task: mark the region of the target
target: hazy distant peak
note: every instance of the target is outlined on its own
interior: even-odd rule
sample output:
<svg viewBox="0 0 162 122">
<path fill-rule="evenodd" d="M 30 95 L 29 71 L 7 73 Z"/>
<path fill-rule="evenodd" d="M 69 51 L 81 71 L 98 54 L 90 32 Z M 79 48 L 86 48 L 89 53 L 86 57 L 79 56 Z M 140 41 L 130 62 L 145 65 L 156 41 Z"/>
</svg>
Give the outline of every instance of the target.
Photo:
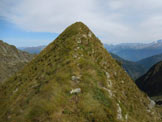
<svg viewBox="0 0 162 122">
<path fill-rule="evenodd" d="M 162 39 L 158 40 L 157 39 L 156 43 L 162 43 Z"/>
</svg>

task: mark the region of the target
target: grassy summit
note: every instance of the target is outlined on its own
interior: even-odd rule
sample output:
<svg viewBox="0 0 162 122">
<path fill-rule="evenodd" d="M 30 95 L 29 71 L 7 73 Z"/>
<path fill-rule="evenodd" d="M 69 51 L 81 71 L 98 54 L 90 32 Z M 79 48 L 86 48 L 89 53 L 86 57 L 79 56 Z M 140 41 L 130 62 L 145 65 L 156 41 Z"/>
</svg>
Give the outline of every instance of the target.
<svg viewBox="0 0 162 122">
<path fill-rule="evenodd" d="M 139 91 L 139 90 L 129 77 L 124 71 L 103 47 L 101 43 L 91 31 L 82 22 L 78 22 L 68 27 L 54 42 L 53 42 L 48 46 L 30 63 L 21 71 L 0 86 L 0 121 L 5 122 L 81 122 L 132 122 L 156 122 L 158 117 L 157 113 L 152 109 L 151 102 L 146 95 Z"/>
</svg>

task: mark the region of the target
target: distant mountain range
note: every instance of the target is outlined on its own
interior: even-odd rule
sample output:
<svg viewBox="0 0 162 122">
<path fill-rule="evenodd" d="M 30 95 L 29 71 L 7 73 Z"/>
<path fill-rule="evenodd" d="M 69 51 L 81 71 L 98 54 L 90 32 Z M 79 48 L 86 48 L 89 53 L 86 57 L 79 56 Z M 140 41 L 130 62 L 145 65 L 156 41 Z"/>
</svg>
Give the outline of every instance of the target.
<svg viewBox="0 0 162 122">
<path fill-rule="evenodd" d="M 39 54 L 41 50 L 42 50 L 47 46 L 37 46 L 35 47 L 18 47 L 18 49 L 22 50 L 31 54 Z"/>
<path fill-rule="evenodd" d="M 108 51 L 113 53 L 123 58 L 124 59 L 136 62 L 137 61 L 142 60 L 142 59 L 162 53 L 162 40 L 158 40 L 158 41 L 150 43 L 145 44 L 141 43 L 125 43 L 114 45 L 108 45 L 106 44 L 104 45 L 105 47 Z"/>
<path fill-rule="evenodd" d="M 11 45 L 10 45 L 6 43 L 1 40 L 0 41 L 0 82 L 2 82 L 18 71 L 23 68 L 25 64 L 27 64 L 31 59 L 32 61 L 33 55 L 29 54 L 29 53 L 18 50 L 15 46 Z"/>
</svg>

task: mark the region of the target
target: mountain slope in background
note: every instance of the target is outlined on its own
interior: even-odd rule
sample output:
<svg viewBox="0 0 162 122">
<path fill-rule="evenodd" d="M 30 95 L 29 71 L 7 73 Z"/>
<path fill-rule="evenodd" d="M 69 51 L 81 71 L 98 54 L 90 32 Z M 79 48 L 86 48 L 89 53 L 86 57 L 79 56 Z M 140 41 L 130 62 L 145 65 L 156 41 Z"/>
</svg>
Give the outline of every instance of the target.
<svg viewBox="0 0 162 122">
<path fill-rule="evenodd" d="M 137 61 L 141 60 L 145 58 L 159 54 L 161 54 L 162 52 L 162 40 L 158 40 L 158 41 L 151 43 L 146 44 L 134 43 L 123 44 L 113 45 L 109 45 L 105 44 L 105 47 L 108 51 L 113 53 L 127 60 L 134 61 L 134 62 Z"/>
<path fill-rule="evenodd" d="M 162 76 L 162 61 L 156 64 L 144 75 L 138 79 L 137 78 L 136 83 L 140 89 L 147 93 L 150 97 L 154 97 L 155 98 L 159 96 L 161 96 L 161 97 L 159 97 L 161 100 L 162 101 Z M 156 98 L 155 100 L 157 100 Z"/>
<path fill-rule="evenodd" d="M 162 54 L 157 54 L 159 55 L 155 55 L 141 60 L 137 62 L 136 63 L 143 66 L 147 71 L 155 64 L 161 61 L 162 61 Z"/>
<path fill-rule="evenodd" d="M 78 22 L 68 27 L 54 42 L 49 45 L 33 60 L 21 71 L 0 86 L 0 121 L 7 122 L 17 121 L 24 122 L 75 122 L 84 122 L 88 121 L 95 122 L 99 121 L 106 122 L 119 122 L 123 121 L 134 122 L 155 122 L 159 118 L 155 110 L 154 112 L 152 101 L 144 94 L 140 91 L 134 83 L 124 71 L 108 53 L 101 43 L 91 31 L 81 22 Z"/>
<path fill-rule="evenodd" d="M 135 80 L 141 76 L 147 71 L 146 68 L 143 67 L 143 65 L 141 65 L 135 62 L 125 60 L 116 55 L 112 53 L 110 53 L 113 58 L 120 62 L 122 66 L 132 79 Z"/>
<path fill-rule="evenodd" d="M 9 46 L 6 42 L 5 44 L 1 39 L 0 42 L 0 82 L 4 81 L 5 80 L 16 72 L 18 71 L 22 68 L 23 68 L 26 63 L 30 61 L 33 57 L 33 55 L 27 53 L 19 50 L 15 48 L 17 47 L 10 45 Z"/>
</svg>

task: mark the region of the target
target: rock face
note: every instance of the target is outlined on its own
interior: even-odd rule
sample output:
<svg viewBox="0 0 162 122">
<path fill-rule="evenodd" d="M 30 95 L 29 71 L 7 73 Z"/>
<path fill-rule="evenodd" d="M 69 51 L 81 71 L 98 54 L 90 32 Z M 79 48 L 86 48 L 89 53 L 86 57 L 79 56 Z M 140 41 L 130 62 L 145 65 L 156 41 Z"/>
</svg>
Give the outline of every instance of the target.
<svg viewBox="0 0 162 122">
<path fill-rule="evenodd" d="M 9 45 L 0 40 L 0 82 L 2 82 L 12 75 L 16 72 L 23 68 L 25 64 L 31 60 L 32 60 L 33 56 L 34 55 L 31 55 L 25 52 L 21 51 L 15 48 L 17 47 L 10 45 Z"/>
<path fill-rule="evenodd" d="M 155 110 L 149 108 L 150 102 L 146 95 L 141 92 L 125 72 L 107 52 L 101 43 L 91 31 L 82 22 L 78 22 L 68 27 L 54 42 L 49 45 L 20 72 L 0 86 L 0 121 L 5 122 L 11 122 L 15 121 L 26 122 L 123 122 L 157 122 L 159 118 Z"/>
</svg>

